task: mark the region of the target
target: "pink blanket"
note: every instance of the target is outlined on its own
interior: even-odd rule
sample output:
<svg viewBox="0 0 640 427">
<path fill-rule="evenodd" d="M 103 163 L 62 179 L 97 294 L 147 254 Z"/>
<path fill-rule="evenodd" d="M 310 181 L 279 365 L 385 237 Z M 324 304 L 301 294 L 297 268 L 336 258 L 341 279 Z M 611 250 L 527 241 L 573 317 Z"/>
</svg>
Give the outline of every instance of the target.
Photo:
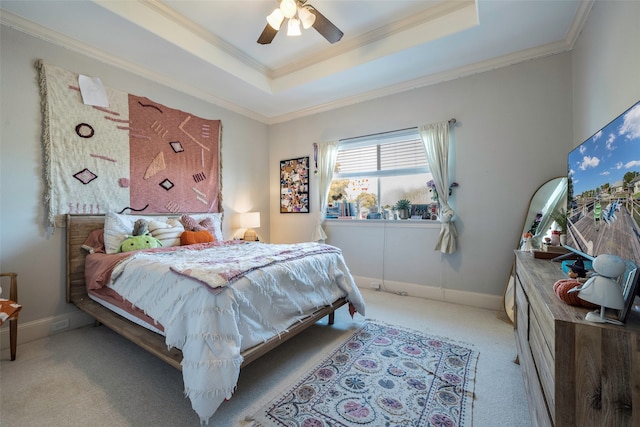
<svg viewBox="0 0 640 427">
<path fill-rule="evenodd" d="M 284 245 L 253 243 L 248 251 L 246 246 L 229 246 L 212 250 L 205 250 L 187 254 L 182 254 L 178 252 L 174 252 L 171 257 L 171 271 L 189 277 L 202 283 L 213 289 L 224 287 L 229 285 L 255 270 L 273 264 L 319 254 L 340 253 L 339 249 L 329 245 L 309 242 L 305 243 Z"/>
</svg>

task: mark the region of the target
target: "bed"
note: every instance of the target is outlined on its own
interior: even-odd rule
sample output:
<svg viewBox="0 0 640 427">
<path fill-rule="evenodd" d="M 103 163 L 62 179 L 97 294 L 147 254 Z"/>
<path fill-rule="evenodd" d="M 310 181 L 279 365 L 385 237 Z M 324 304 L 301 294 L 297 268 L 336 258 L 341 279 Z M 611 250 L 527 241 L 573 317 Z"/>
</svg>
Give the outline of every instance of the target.
<svg viewBox="0 0 640 427">
<path fill-rule="evenodd" d="M 202 422 L 207 422 L 224 400 L 230 398 L 236 385 L 240 369 L 326 316 L 332 324 L 335 310 L 348 303 L 352 316 L 356 311 L 364 316 L 364 302 L 339 250 L 328 245 L 312 244 L 278 245 L 218 240 L 210 243 L 119 253 L 93 253 L 87 242 L 91 235 L 103 235 L 106 242 L 111 226 L 105 227 L 105 215 L 68 214 L 66 218 L 67 232 L 67 300 L 109 328 L 182 371 L 186 393 Z M 109 266 L 109 274 L 95 274 L 95 264 Z"/>
</svg>

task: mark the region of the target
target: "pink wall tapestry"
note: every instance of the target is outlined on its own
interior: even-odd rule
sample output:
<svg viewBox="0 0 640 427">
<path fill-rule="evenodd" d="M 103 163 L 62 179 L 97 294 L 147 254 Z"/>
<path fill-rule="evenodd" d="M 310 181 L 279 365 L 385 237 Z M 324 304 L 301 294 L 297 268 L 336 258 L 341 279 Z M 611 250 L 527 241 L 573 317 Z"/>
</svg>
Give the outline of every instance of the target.
<svg viewBox="0 0 640 427">
<path fill-rule="evenodd" d="M 172 109 L 151 100 L 104 87 L 109 106 L 86 105 L 82 100 L 87 91 L 80 92 L 79 75 L 38 60 L 43 116 L 43 142 L 45 165 L 45 201 L 48 206 L 48 221 L 50 226 L 55 226 L 57 216 L 69 213 L 101 214 L 110 211 L 118 212 L 126 210 L 148 213 L 204 212 L 220 212 L 221 199 L 220 146 L 221 122 L 198 117 L 180 110 Z"/>
</svg>

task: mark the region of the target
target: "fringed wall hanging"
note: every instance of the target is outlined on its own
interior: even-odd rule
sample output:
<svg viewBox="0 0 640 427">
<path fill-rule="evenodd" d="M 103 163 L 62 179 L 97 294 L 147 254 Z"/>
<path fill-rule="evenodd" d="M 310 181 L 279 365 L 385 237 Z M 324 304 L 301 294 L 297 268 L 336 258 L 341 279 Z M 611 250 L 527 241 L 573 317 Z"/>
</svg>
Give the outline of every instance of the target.
<svg viewBox="0 0 640 427">
<path fill-rule="evenodd" d="M 37 66 L 42 100 L 45 191 L 49 226 L 55 226 L 57 216 L 68 213 L 102 214 L 108 211 L 122 212 L 128 209 L 148 213 L 203 212 L 219 212 L 221 201 L 220 147 L 221 121 L 201 118 L 179 110 L 172 109 L 148 99 L 104 87 L 108 101 L 108 107 L 84 104 L 78 75 L 38 60 Z"/>
</svg>

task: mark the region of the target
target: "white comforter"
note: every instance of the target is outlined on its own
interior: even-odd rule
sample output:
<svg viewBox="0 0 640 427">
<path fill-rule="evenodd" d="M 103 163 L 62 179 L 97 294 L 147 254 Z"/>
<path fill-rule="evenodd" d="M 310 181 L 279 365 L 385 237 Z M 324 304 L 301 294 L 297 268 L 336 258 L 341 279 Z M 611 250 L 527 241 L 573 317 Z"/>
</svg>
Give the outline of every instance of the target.
<svg viewBox="0 0 640 427">
<path fill-rule="evenodd" d="M 207 422 L 224 400 L 231 397 L 236 385 L 242 360 L 241 352 L 282 332 L 317 309 L 345 296 L 361 316 L 365 314 L 364 302 L 340 252 L 312 255 L 305 258 L 276 263 L 248 272 L 245 276 L 216 294 L 207 286 L 192 278 L 170 271 L 172 257 L 164 253 L 141 253 L 126 260 L 116 267 L 111 277 L 117 277 L 109 286 L 164 326 L 167 346 L 180 348 L 183 353 L 182 367 L 185 390 L 202 422 Z M 250 252 L 253 245 L 263 245 L 281 248 L 282 245 L 256 244 L 240 245 Z M 216 248 L 204 249 L 215 257 Z"/>
</svg>

